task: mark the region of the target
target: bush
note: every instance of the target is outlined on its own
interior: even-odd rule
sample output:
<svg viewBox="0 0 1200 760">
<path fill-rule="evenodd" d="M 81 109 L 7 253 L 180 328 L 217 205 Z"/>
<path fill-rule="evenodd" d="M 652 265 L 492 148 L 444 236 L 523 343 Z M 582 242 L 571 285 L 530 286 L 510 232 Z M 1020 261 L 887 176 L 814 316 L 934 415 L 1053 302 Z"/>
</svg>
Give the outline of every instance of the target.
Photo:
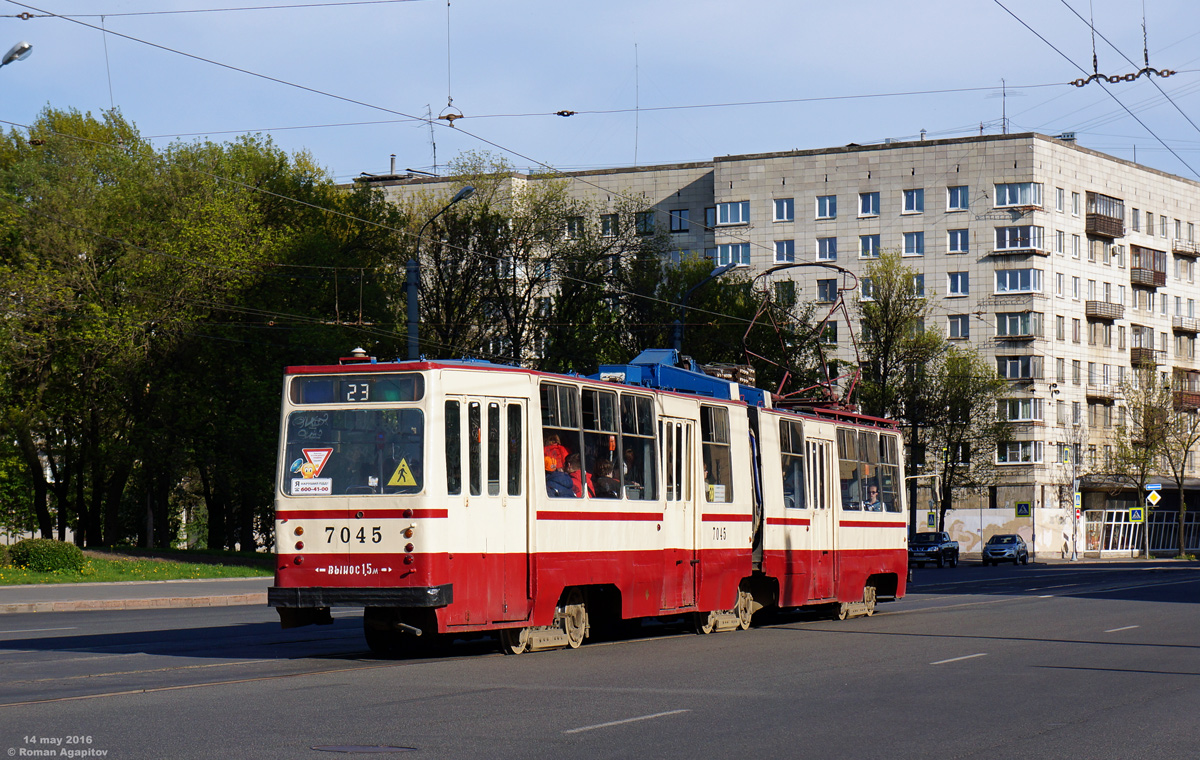
<svg viewBox="0 0 1200 760">
<path fill-rule="evenodd" d="M 0 568 L 3 568 L 11 566 L 11 559 L 9 553 L 9 549 L 8 545 L 0 545 Z"/>
<path fill-rule="evenodd" d="M 75 544 L 49 539 L 34 538 L 23 540 L 11 546 L 9 552 L 13 566 L 43 572 L 52 572 L 61 570 L 78 572 L 84 568 L 85 558 L 81 550 Z"/>
</svg>

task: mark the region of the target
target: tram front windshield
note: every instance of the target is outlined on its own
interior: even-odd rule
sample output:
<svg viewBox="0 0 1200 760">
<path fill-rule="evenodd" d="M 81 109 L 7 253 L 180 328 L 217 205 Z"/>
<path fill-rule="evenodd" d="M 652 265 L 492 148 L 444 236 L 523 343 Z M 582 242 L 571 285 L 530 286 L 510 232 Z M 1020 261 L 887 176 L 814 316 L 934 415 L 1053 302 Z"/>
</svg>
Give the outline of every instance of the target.
<svg viewBox="0 0 1200 760">
<path fill-rule="evenodd" d="M 418 493 L 423 489 L 424 463 L 424 416 L 421 409 L 405 409 L 297 411 L 288 415 L 284 469 L 281 482 L 284 493 L 291 496 L 321 496 Z"/>
</svg>

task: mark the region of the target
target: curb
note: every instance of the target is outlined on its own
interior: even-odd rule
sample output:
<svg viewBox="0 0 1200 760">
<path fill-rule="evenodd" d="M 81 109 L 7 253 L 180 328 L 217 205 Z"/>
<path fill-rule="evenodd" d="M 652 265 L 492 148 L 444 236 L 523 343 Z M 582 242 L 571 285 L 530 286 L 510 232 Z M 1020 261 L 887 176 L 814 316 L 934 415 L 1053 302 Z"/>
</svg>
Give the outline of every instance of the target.
<svg viewBox="0 0 1200 760">
<path fill-rule="evenodd" d="M 82 611 L 102 611 L 234 606 L 266 605 L 268 595 L 264 592 L 216 596 L 178 597 L 166 597 L 142 599 L 54 601 L 0 604 L 0 614 Z"/>
</svg>

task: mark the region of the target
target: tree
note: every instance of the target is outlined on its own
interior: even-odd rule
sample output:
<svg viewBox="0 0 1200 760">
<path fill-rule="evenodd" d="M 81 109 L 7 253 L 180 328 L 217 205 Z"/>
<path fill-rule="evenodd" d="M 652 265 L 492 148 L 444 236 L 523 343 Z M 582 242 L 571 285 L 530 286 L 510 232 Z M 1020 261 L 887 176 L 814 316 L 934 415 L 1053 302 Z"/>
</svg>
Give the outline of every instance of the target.
<svg viewBox="0 0 1200 760">
<path fill-rule="evenodd" d="M 1163 431 L 1162 449 L 1163 459 L 1176 483 L 1178 498 L 1177 536 L 1179 557 L 1186 556 L 1185 525 L 1187 508 L 1184 475 L 1193 454 L 1193 449 L 1200 441 L 1200 416 L 1193 402 L 1195 394 L 1187 390 L 1187 380 L 1177 377 L 1172 389 L 1171 402 L 1165 409 L 1167 418 Z"/>
<path fill-rule="evenodd" d="M 955 490 L 978 489 L 995 482 L 995 453 L 998 442 L 1004 440 L 1008 426 L 1008 383 L 998 376 L 994 366 L 969 347 L 949 346 L 927 375 L 928 381 L 924 394 L 929 400 L 926 421 L 930 447 L 937 455 L 936 467 L 941 477 L 941 495 L 938 530 L 943 530 L 946 511 L 952 507 Z"/>
<path fill-rule="evenodd" d="M 1129 380 L 1121 385 L 1121 394 L 1125 401 L 1125 415 L 1119 422 L 1115 432 L 1115 441 L 1111 474 L 1116 483 L 1133 489 L 1135 502 L 1141 503 L 1146 484 L 1157 471 L 1158 464 L 1165 451 L 1168 413 L 1174 402 L 1171 386 L 1161 380 L 1154 366 L 1135 368 Z M 1148 529 L 1144 529 L 1145 551 L 1149 554 Z"/>
</svg>

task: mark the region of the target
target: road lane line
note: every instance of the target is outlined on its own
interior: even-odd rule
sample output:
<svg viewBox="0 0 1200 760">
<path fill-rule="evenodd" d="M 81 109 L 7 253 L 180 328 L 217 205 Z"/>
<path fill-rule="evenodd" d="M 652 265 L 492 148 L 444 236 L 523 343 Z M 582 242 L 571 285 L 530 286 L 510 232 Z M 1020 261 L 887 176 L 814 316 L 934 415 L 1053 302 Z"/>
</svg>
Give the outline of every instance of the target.
<svg viewBox="0 0 1200 760">
<path fill-rule="evenodd" d="M 15 634 L 20 633 L 43 632 L 53 631 L 76 630 L 79 628 L 75 627 L 56 627 L 54 628 L 28 629 L 20 630 L 14 630 L 0 631 L 0 634 Z"/>
<path fill-rule="evenodd" d="M 1139 625 L 1130 625 L 1128 626 L 1105 630 L 1104 633 L 1110 633 L 1124 631 L 1139 628 Z"/>
<path fill-rule="evenodd" d="M 678 714 L 689 712 L 691 710 L 683 709 L 669 711 L 626 719 L 576 728 L 562 731 L 563 734 L 574 734 L 597 729 L 653 719 Z"/>
<path fill-rule="evenodd" d="M 937 665 L 950 663 L 965 660 L 986 656 L 987 656 L 987 653 L 978 653 L 976 654 L 970 655 L 948 659 L 931 663 L 931 665 Z"/>
</svg>

